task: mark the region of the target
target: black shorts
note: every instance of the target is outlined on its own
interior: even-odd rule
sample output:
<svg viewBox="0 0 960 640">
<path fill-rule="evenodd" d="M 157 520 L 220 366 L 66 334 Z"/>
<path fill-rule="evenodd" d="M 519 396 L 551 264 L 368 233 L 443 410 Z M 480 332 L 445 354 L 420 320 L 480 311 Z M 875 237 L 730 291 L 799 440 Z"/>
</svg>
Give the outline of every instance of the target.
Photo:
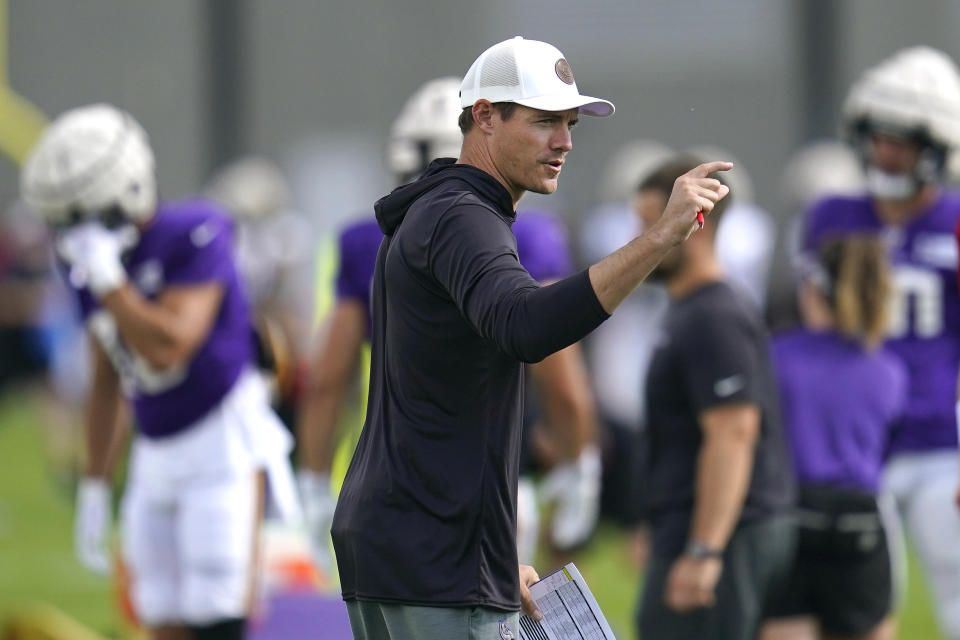
<svg viewBox="0 0 960 640">
<path fill-rule="evenodd" d="M 782 597 L 778 597 L 772 612 L 775 618 L 814 614 L 825 633 L 852 636 L 868 632 L 883 620 L 891 610 L 892 584 L 890 561 L 886 537 L 877 509 L 875 497 L 868 493 L 820 486 L 801 488 L 798 515 L 799 529 L 797 550 L 788 584 Z"/>
</svg>

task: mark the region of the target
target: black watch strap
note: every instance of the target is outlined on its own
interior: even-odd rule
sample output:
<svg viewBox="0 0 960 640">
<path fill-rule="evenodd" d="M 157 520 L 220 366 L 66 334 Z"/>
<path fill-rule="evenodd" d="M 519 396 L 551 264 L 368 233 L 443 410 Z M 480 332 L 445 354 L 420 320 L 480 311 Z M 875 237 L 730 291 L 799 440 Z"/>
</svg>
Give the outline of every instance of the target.
<svg viewBox="0 0 960 640">
<path fill-rule="evenodd" d="M 684 555 L 697 559 L 706 559 L 711 558 L 722 559 L 724 550 L 712 548 L 701 542 L 696 540 L 690 540 L 687 544 L 684 550 Z"/>
</svg>

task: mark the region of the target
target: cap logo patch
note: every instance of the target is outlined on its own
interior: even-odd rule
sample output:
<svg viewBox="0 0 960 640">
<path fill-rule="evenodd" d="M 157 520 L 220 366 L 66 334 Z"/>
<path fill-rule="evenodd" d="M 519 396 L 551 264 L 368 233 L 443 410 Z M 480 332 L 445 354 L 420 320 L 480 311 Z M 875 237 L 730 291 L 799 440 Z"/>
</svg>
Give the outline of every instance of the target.
<svg viewBox="0 0 960 640">
<path fill-rule="evenodd" d="M 571 67 L 564 58 L 559 58 L 555 64 L 555 71 L 560 80 L 569 85 L 573 85 L 574 79 Z"/>
</svg>

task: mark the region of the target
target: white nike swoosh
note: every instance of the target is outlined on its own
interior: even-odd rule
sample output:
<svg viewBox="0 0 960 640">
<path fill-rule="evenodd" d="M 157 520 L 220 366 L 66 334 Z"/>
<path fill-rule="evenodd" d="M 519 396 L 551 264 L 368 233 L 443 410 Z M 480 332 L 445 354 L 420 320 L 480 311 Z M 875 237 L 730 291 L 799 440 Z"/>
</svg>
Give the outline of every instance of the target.
<svg viewBox="0 0 960 640">
<path fill-rule="evenodd" d="M 202 223 L 193 229 L 190 233 L 190 237 L 193 244 L 199 248 L 203 247 L 210 243 L 217 234 L 216 230 L 207 223 Z"/>
<path fill-rule="evenodd" d="M 742 375 L 736 374 L 716 381 L 714 385 L 714 391 L 717 396 L 722 398 L 730 396 L 739 391 L 743 388 L 745 383 Z"/>
</svg>

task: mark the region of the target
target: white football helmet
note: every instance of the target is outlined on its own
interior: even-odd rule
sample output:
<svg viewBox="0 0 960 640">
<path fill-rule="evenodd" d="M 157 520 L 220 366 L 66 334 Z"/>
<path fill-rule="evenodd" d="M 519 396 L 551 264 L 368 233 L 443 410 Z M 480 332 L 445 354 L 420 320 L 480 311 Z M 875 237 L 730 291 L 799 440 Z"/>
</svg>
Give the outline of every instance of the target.
<svg viewBox="0 0 960 640">
<path fill-rule="evenodd" d="M 127 222 L 141 223 L 153 216 L 157 202 L 157 195 L 154 157 L 146 132 L 131 115 L 108 104 L 95 104 L 67 111 L 48 126 L 26 159 L 21 174 L 21 192 L 27 203 L 42 214 L 48 223 L 55 226 L 69 225 L 91 219 L 99 219 L 109 226 Z"/>
<path fill-rule="evenodd" d="M 868 70 L 854 83 L 843 105 L 842 118 L 844 131 L 851 140 L 862 145 L 869 133 L 878 131 L 911 138 L 920 143 L 924 149 L 911 179 L 919 183 L 939 182 L 947 170 L 954 171 L 958 164 L 957 152 L 960 148 L 960 73 L 952 60 L 942 52 L 926 46 L 919 46 L 902 50 Z M 887 189 L 878 182 L 877 187 Z M 868 186 L 872 183 L 868 174 Z"/>
<path fill-rule="evenodd" d="M 796 151 L 788 160 L 780 178 L 780 185 L 785 207 L 791 215 L 795 212 L 804 211 L 816 201 L 830 195 L 853 195 L 863 193 L 865 186 L 865 178 L 862 165 L 856 154 L 848 145 L 835 140 L 824 139 L 811 142 Z"/>
<path fill-rule="evenodd" d="M 261 157 L 247 156 L 230 163 L 216 172 L 205 189 L 206 195 L 224 206 L 231 214 L 242 220 L 249 221 L 268 218 L 283 210 L 287 205 L 289 193 L 286 180 L 279 168 L 273 162 Z"/>
<path fill-rule="evenodd" d="M 461 79 L 454 77 L 444 77 L 429 81 L 418 89 L 408 100 L 399 115 L 392 124 L 387 152 L 389 169 L 401 180 L 407 179 L 421 172 L 432 160 L 442 157 L 459 157 L 463 138 L 457 122 L 462 110 L 459 95 Z"/>
<path fill-rule="evenodd" d="M 656 140 L 638 139 L 627 143 L 614 152 L 604 165 L 598 195 L 602 202 L 628 203 L 632 201 L 641 182 L 660 165 L 676 154 L 671 148 Z"/>
</svg>

